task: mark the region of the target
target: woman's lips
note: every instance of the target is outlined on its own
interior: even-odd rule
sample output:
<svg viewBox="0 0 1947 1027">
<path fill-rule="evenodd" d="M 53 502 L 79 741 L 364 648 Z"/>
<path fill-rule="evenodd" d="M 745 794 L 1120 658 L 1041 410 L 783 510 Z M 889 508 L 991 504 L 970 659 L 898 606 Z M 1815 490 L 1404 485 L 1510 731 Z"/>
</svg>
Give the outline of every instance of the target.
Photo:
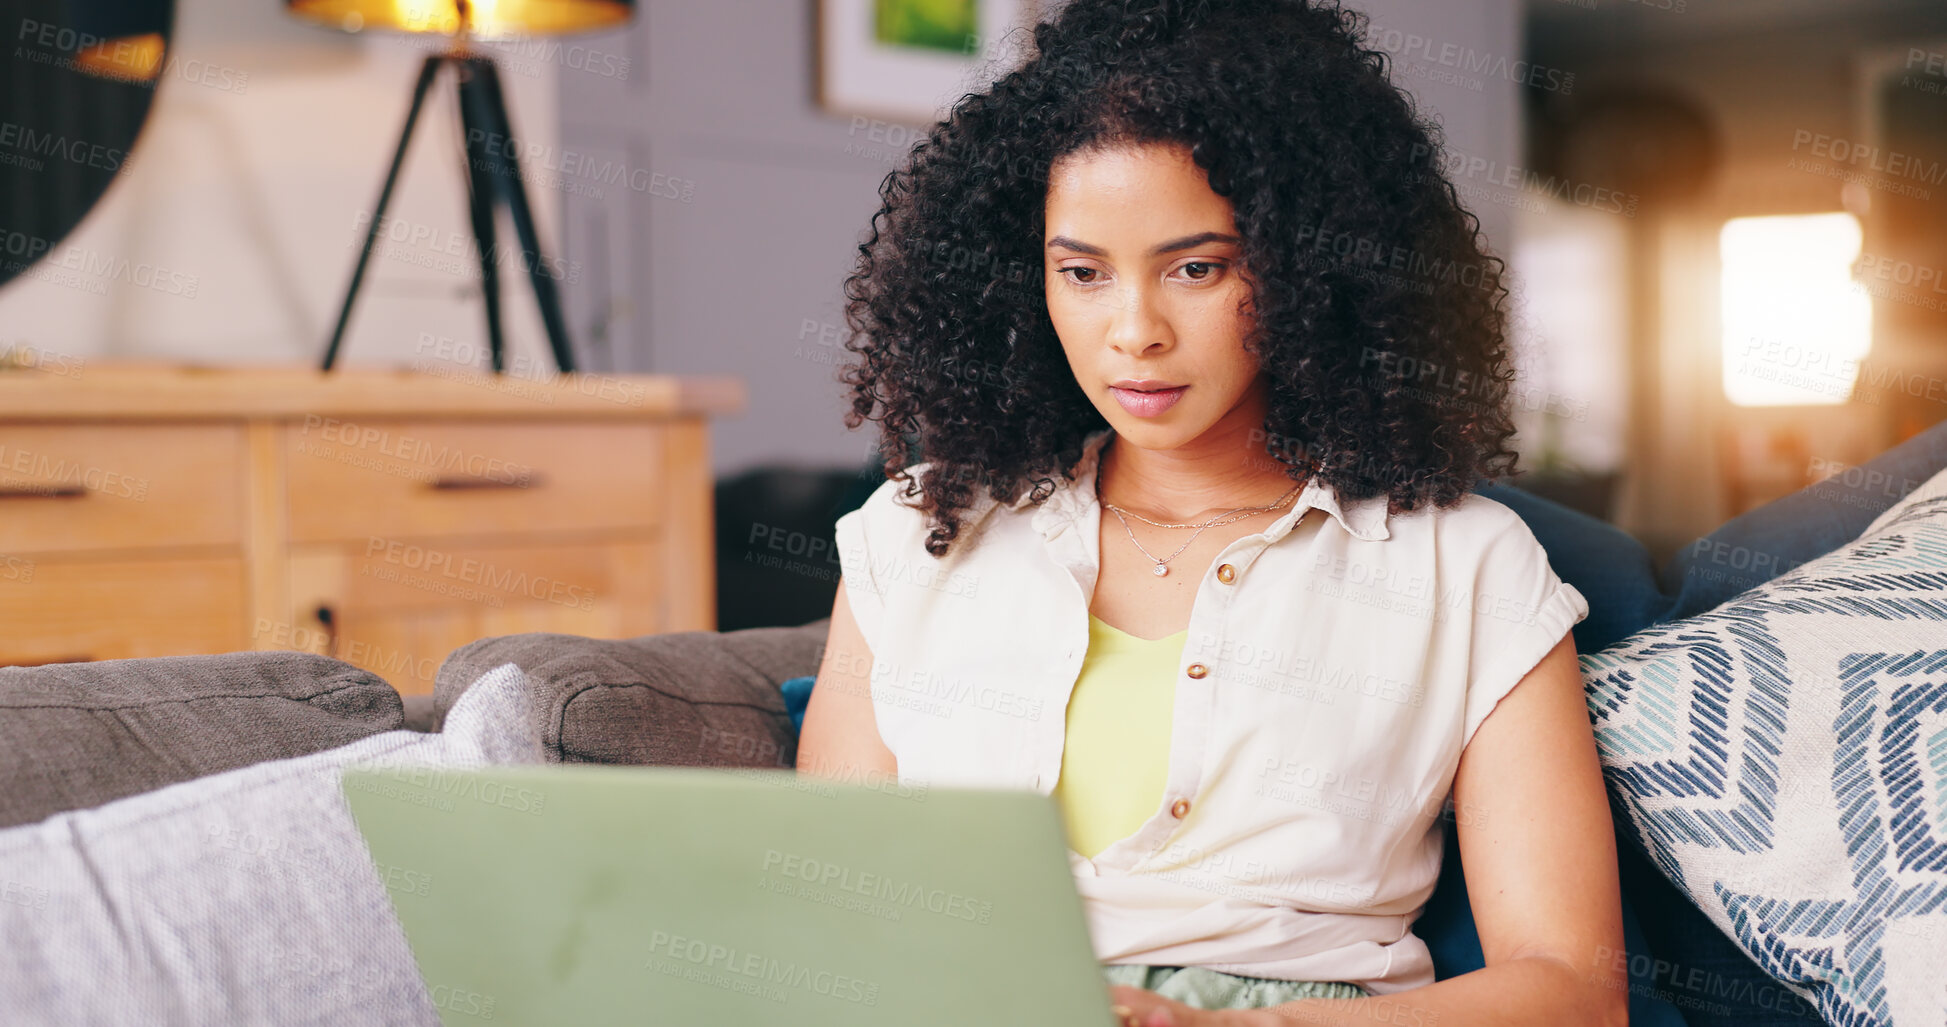
<svg viewBox="0 0 1947 1027">
<path fill-rule="evenodd" d="M 1140 417 L 1157 417 L 1175 404 L 1187 389 L 1186 385 L 1173 388 L 1147 392 L 1111 386 L 1111 392 L 1124 409 Z"/>
</svg>

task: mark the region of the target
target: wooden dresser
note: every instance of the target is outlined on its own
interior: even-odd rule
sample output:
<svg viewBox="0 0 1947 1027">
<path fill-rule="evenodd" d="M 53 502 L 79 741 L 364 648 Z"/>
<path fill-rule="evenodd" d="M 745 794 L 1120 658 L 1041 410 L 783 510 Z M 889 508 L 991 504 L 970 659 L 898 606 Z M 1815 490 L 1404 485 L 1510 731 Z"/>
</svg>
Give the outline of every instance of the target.
<svg viewBox="0 0 1947 1027">
<path fill-rule="evenodd" d="M 572 375 L 536 380 L 480 374 L 90 364 L 47 370 L 0 370 L 0 666 L 275 648 L 328 653 L 378 673 L 404 692 L 428 691 L 446 654 L 479 637 L 531 631 L 622 637 L 716 626 L 709 417 L 743 410 L 744 386 L 734 378 Z"/>
</svg>

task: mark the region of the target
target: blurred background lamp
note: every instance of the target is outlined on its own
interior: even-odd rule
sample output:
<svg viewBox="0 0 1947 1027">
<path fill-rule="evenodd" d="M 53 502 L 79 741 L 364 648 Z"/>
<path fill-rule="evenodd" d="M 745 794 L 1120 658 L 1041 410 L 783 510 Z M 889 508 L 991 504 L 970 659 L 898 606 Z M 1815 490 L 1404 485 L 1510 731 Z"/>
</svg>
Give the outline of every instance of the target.
<svg viewBox="0 0 1947 1027">
<path fill-rule="evenodd" d="M 369 0 L 286 0 L 291 14 L 348 31 L 380 29 L 467 37 L 484 40 L 576 33 L 616 27 L 626 23 L 632 15 L 633 0 Z"/>
<path fill-rule="evenodd" d="M 171 11 L 170 5 L 149 0 L 75 0 L 67 4 L 69 22 L 77 32 L 80 45 L 73 57 L 75 68 L 102 78 L 145 83 L 154 81 L 162 68 Z"/>
<path fill-rule="evenodd" d="M 1870 297 L 1853 281 L 1852 266 L 1860 256 L 1863 234 L 1858 217 L 1846 212 L 1735 218 L 1726 222 L 1720 232 L 1723 382 L 1727 399 L 1740 406 L 1841 404 L 1848 401 L 1871 342 L 1872 312 Z"/>
<path fill-rule="evenodd" d="M 517 146 L 494 62 L 469 43 L 591 31 L 621 26 L 633 15 L 632 0 L 285 0 L 291 14 L 350 32 L 378 29 L 451 37 L 448 50 L 427 56 L 413 90 L 401 135 L 375 206 L 322 366 L 327 372 L 334 366 L 368 263 L 385 220 L 385 213 L 427 93 L 442 66 L 455 71 L 465 150 L 462 179 L 467 185 L 471 226 L 480 261 L 491 367 L 503 371 L 505 348 L 500 317 L 495 218 L 501 204 L 507 207 L 521 246 L 520 259 L 534 289 L 552 354 L 560 372 L 576 369 L 560 298 L 540 243 L 520 171 Z"/>
</svg>

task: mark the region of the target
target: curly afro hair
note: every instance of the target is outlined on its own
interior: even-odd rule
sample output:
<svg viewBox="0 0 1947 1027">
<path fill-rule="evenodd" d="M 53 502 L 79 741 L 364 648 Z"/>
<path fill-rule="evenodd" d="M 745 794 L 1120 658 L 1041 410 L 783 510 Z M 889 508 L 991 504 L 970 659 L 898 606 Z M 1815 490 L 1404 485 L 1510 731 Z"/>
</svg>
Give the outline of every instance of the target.
<svg viewBox="0 0 1947 1027">
<path fill-rule="evenodd" d="M 1514 473 L 1504 270 L 1445 174 L 1439 128 L 1388 78 L 1386 53 L 1364 46 L 1368 18 L 1331 0 L 1071 0 L 1033 29 L 1033 54 L 982 93 L 964 95 L 883 181 L 870 235 L 845 283 L 846 349 L 860 356 L 839 373 L 849 392 L 848 428 L 877 419 L 885 474 L 916 494 L 905 467 L 924 456 L 916 487 L 930 522 L 927 550 L 940 558 L 961 532 L 961 516 L 984 492 L 1001 503 L 1046 500 L 1058 472 L 1069 480 L 1086 434 L 1108 425 L 1076 383 L 1046 308 L 1042 244 L 1049 166 L 1076 151 L 1152 143 L 1187 147 L 1214 192 L 1232 203 L 1254 315 L 1246 345 L 1271 382 L 1264 445 L 1296 482 L 1314 475 L 1348 501 L 1386 494 L 1390 511 L 1457 504 L 1482 478 Z"/>
</svg>

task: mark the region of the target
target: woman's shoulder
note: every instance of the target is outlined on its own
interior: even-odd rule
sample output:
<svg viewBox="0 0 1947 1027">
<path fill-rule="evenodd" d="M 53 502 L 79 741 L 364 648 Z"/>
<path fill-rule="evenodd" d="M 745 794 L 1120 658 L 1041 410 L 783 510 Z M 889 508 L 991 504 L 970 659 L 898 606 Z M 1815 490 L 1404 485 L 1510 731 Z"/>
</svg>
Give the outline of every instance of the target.
<svg viewBox="0 0 1947 1027">
<path fill-rule="evenodd" d="M 1411 511 L 1391 513 L 1386 521 L 1391 531 L 1431 535 L 1447 546 L 1475 543 L 1482 545 L 1512 540 L 1534 542 L 1534 537 L 1526 522 L 1514 509 L 1481 493 L 1470 491 L 1454 504 L 1442 507 L 1427 503 Z"/>
<path fill-rule="evenodd" d="M 1008 509 L 984 493 L 978 495 L 959 513 L 959 533 L 944 557 L 934 557 L 924 546 L 932 530 L 932 516 L 925 507 L 919 481 L 929 464 L 921 463 L 908 466 L 903 479 L 889 478 L 880 483 L 856 509 L 837 518 L 836 539 L 842 558 L 868 555 L 873 562 L 892 560 L 935 561 L 964 560 L 980 545 L 990 514 L 998 508 Z"/>
<path fill-rule="evenodd" d="M 1524 634 L 1538 629 L 1549 644 L 1589 614 L 1586 598 L 1554 571 L 1550 554 L 1518 510 L 1485 495 L 1471 492 L 1455 505 L 1426 511 L 1421 518 L 1434 535 L 1441 576 L 1446 584 L 1465 591 L 1475 633 L 1516 645 Z"/>
<path fill-rule="evenodd" d="M 1419 541 L 1403 548 L 1407 552 L 1431 552 L 1439 578 L 1454 585 L 1510 587 L 1517 583 L 1537 582 L 1552 577 L 1549 555 L 1526 521 L 1514 508 L 1480 493 L 1470 492 L 1454 505 L 1441 507 L 1428 504 L 1416 509 L 1390 515 L 1387 523 L 1393 538 Z"/>
</svg>

